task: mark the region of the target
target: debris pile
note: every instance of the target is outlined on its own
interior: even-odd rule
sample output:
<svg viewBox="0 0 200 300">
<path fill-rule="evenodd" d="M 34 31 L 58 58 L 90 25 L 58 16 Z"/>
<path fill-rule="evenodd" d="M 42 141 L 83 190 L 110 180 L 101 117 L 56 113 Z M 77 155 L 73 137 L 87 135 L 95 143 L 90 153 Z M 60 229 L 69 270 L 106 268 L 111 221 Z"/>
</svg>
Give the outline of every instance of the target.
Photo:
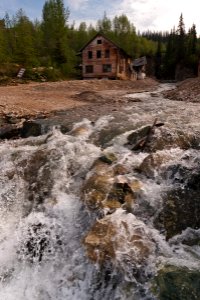
<svg viewBox="0 0 200 300">
<path fill-rule="evenodd" d="M 188 79 L 178 84 L 176 89 L 169 91 L 167 91 L 163 93 L 166 98 L 173 100 L 191 102 L 200 102 L 200 78 L 198 77 L 199 78 L 194 78 Z"/>
</svg>

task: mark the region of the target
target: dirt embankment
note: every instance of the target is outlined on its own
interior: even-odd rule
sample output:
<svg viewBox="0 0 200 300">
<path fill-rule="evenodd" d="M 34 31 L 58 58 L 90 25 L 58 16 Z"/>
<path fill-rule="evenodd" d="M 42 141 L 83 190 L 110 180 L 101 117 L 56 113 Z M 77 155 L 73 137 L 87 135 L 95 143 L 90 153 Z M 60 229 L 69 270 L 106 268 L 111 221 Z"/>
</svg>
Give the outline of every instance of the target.
<svg viewBox="0 0 200 300">
<path fill-rule="evenodd" d="M 177 84 L 177 88 L 173 90 L 165 92 L 164 94 L 168 99 L 180 101 L 193 102 L 200 102 L 200 78 L 198 77 L 199 78 L 194 78 L 188 79 L 182 82 Z"/>
<path fill-rule="evenodd" d="M 17 86 L 8 86 L 0 87 L 0 116 L 11 115 L 23 118 L 21 117 L 44 115 L 50 114 L 56 111 L 72 109 L 90 104 L 90 105 L 94 106 L 96 102 L 103 102 L 101 103 L 116 101 L 120 100 L 124 94 L 147 90 L 153 90 L 158 83 L 152 79 L 147 79 L 142 81 L 121 81 L 99 80 L 79 80 L 55 82 L 21 84 Z"/>
</svg>

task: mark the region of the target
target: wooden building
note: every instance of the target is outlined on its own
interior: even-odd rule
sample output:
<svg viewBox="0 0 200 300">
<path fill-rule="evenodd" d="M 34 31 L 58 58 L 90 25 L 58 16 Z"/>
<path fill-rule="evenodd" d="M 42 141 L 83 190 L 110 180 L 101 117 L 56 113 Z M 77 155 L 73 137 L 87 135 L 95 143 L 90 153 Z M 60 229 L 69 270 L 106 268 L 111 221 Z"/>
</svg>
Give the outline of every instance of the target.
<svg viewBox="0 0 200 300">
<path fill-rule="evenodd" d="M 133 78 L 133 76 L 130 67 L 131 57 L 122 49 L 109 39 L 102 34 L 98 32 L 80 51 L 82 58 L 82 75 L 83 79 L 129 79 Z"/>
</svg>

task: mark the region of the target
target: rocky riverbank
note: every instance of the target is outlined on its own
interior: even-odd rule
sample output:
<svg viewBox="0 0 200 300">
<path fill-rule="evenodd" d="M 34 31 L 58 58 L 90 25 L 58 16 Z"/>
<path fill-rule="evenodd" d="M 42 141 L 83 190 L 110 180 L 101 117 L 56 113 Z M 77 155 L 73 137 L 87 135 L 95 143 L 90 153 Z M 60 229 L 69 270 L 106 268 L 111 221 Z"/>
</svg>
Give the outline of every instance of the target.
<svg viewBox="0 0 200 300">
<path fill-rule="evenodd" d="M 94 121 L 104 114 L 120 111 L 121 105 L 125 106 L 132 102 L 141 100 L 125 97 L 123 96 L 136 92 L 153 91 L 159 83 L 152 79 L 147 79 L 142 81 L 125 81 L 91 80 L 86 81 L 82 80 L 66 81 L 50 83 L 32 83 L 15 86 L 0 87 L 1 92 L 0 97 L 0 138 L 3 139 L 7 138 L 26 137 L 30 135 L 37 136 L 54 125 L 61 126 L 64 132 L 68 131 L 74 122 L 79 122 L 84 118 L 88 118 L 92 121 Z M 33 127 L 30 131 L 26 131 Z"/>
</svg>

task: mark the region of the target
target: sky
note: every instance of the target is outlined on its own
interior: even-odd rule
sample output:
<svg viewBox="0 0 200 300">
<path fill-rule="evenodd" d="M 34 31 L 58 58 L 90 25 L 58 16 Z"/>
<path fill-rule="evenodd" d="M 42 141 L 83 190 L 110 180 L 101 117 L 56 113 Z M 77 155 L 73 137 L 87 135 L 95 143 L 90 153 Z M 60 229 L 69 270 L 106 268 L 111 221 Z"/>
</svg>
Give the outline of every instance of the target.
<svg viewBox="0 0 200 300">
<path fill-rule="evenodd" d="M 144 31 L 148 30 L 157 31 L 170 31 L 174 26 L 177 27 L 180 15 L 183 14 L 184 22 L 186 26 L 186 30 L 194 24 L 196 25 L 198 35 L 200 35 L 199 0 L 64 0 L 65 6 L 69 8 L 70 13 L 69 24 L 75 23 L 77 26 L 84 21 L 89 25 L 91 22 L 94 26 L 97 20 L 102 18 L 105 12 L 110 19 L 117 15 L 126 14 L 129 19 L 135 26 L 137 31 Z M 45 0 L 0 0 L 0 16 L 2 19 L 7 11 L 11 17 L 21 8 L 25 11 L 27 16 L 32 20 L 36 19 L 41 19 L 42 10 Z"/>
</svg>

